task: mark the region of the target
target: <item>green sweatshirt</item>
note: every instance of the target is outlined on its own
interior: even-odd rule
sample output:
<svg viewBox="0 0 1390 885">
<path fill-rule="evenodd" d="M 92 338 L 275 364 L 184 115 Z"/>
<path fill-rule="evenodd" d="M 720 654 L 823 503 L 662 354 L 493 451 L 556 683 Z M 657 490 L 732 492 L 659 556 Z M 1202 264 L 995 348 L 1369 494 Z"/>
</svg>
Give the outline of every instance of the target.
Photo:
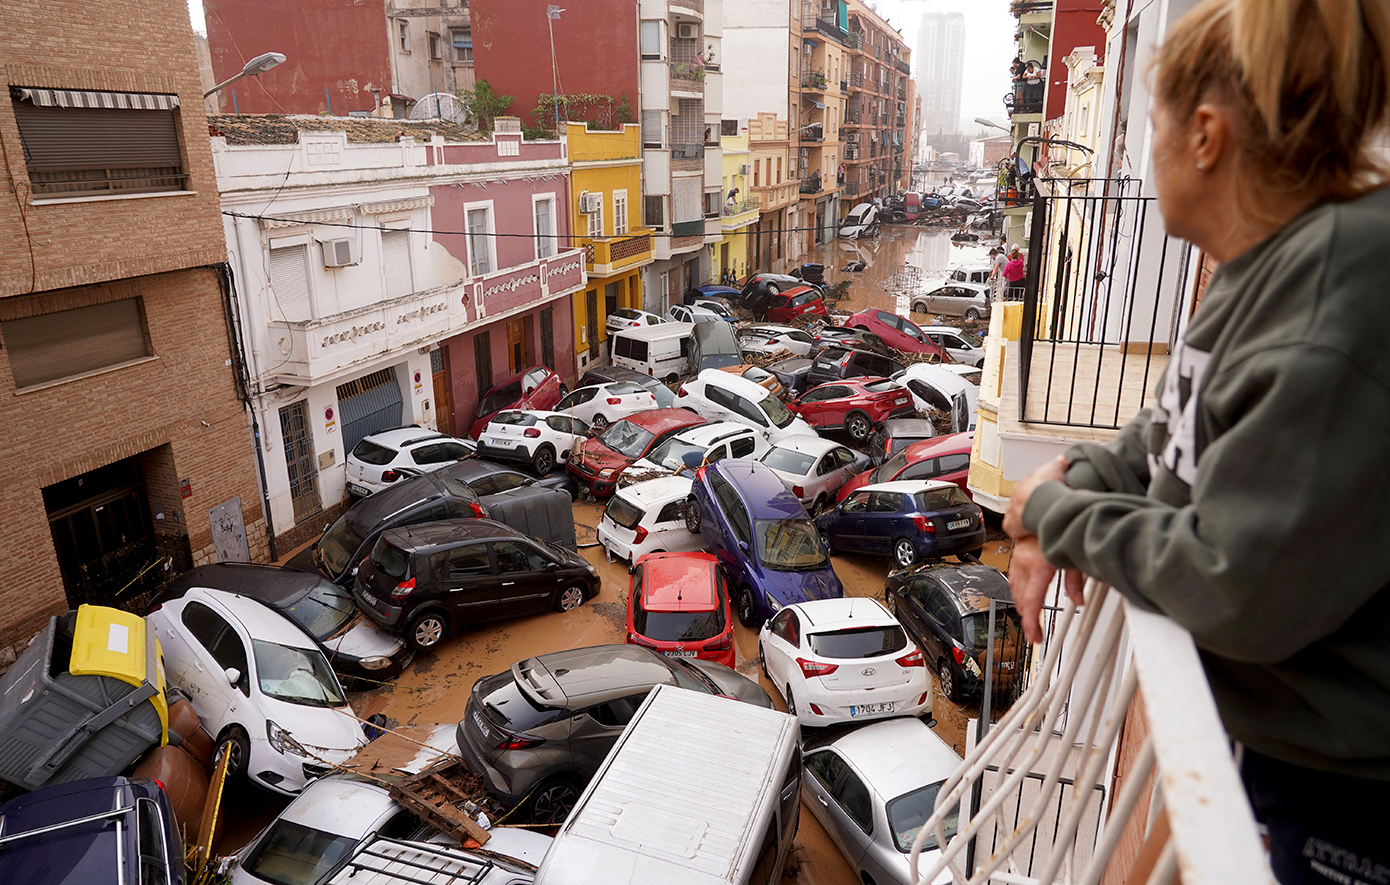
<svg viewBox="0 0 1390 885">
<path fill-rule="evenodd" d="M 1390 502 L 1390 188 L 1355 201 L 1312 208 L 1265 242 L 1219 268 L 1158 386 L 1152 409 L 1143 411 L 1106 446 L 1080 445 L 1070 449 L 1066 482 L 1044 483 L 1031 495 L 1022 518 L 1051 562 L 1109 583 L 1139 606 L 1165 614 L 1193 634 L 1229 735 L 1262 754 L 1307 767 L 1390 781 Z"/>
</svg>

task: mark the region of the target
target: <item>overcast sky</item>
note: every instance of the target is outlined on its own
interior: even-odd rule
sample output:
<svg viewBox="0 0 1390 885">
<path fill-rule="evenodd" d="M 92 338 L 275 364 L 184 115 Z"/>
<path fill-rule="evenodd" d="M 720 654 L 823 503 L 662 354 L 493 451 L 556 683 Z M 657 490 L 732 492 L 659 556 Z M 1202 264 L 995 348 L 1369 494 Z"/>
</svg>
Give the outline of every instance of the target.
<svg viewBox="0 0 1390 885">
<path fill-rule="evenodd" d="M 971 122 L 980 115 L 1001 123 L 1006 122 L 1001 97 L 1012 88 L 1007 69 L 1014 54 L 1013 35 L 1017 21 L 1009 14 L 1007 2 L 992 0 L 870 0 L 870 5 L 900 31 L 913 52 L 917 51 L 919 23 L 924 12 L 961 12 L 965 15 L 966 37 L 964 84 L 962 103 L 962 128 L 968 134 L 975 134 L 982 128 Z M 193 27 L 201 33 L 206 33 L 202 0 L 188 0 Z"/>
</svg>

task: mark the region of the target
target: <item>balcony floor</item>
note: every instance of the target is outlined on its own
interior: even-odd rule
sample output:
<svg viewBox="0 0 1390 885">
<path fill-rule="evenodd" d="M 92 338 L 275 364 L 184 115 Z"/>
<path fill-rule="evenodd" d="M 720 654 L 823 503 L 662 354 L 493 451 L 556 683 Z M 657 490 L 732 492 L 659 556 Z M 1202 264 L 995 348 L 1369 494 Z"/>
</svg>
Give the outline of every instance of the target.
<svg viewBox="0 0 1390 885">
<path fill-rule="evenodd" d="M 1123 352 L 1118 345 L 1100 345 L 1038 342 L 1034 344 L 1028 396 L 1029 422 L 1019 421 L 1018 370 L 1019 344 L 1011 340 L 1005 350 L 1005 375 L 998 417 L 1000 434 L 1026 435 L 1061 440 L 1104 442 L 1113 437 L 1116 429 L 1079 426 L 1093 423 L 1125 425 L 1147 401 L 1168 363 L 1167 353 Z M 1069 423 L 1040 423 L 1044 420 Z"/>
</svg>

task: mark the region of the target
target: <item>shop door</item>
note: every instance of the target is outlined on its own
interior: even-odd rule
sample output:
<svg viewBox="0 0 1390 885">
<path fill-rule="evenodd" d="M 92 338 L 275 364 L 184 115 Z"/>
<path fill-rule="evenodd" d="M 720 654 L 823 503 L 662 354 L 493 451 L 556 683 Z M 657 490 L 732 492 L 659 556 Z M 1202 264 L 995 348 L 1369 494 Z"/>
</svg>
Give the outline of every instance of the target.
<svg viewBox="0 0 1390 885">
<path fill-rule="evenodd" d="M 337 395 L 345 452 L 349 454 L 362 438 L 372 433 L 402 425 L 403 399 L 393 366 L 364 376 L 337 387 Z"/>
<path fill-rule="evenodd" d="M 452 394 L 449 378 L 447 351 L 442 347 L 431 352 L 431 365 L 436 416 L 436 427 L 442 432 L 453 434 Z"/>
</svg>

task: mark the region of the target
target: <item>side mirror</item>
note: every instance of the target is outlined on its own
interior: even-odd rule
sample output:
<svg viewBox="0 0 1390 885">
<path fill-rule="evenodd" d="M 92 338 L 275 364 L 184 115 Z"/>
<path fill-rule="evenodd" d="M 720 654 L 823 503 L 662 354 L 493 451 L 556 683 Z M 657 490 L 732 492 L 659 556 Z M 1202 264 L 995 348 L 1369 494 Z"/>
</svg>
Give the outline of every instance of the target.
<svg viewBox="0 0 1390 885">
<path fill-rule="evenodd" d="M 559 570 L 560 566 L 559 564 L 553 561 L 549 561 L 546 565 L 546 571 L 555 571 Z"/>
<path fill-rule="evenodd" d="M 241 673 L 237 668 L 229 667 L 223 672 L 228 682 L 228 684 L 233 686 L 237 685 L 241 678 Z"/>
<path fill-rule="evenodd" d="M 746 552 L 749 550 L 749 544 L 745 541 L 739 539 L 738 544 L 740 549 Z"/>
</svg>

